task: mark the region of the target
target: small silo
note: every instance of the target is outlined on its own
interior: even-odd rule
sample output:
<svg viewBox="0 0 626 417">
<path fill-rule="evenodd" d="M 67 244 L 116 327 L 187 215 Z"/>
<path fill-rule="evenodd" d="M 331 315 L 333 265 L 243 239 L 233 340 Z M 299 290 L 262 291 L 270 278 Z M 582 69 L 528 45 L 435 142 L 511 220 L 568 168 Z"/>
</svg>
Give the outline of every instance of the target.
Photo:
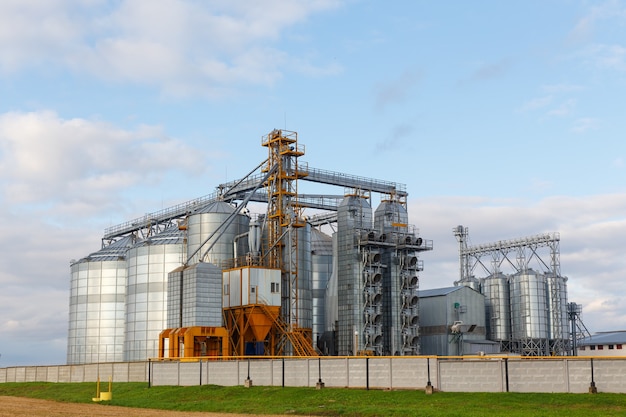
<svg viewBox="0 0 626 417">
<path fill-rule="evenodd" d="M 512 335 L 513 343 L 517 345 L 517 349 L 524 355 L 533 356 L 549 355 L 548 341 L 549 337 L 548 307 L 546 293 L 546 279 L 544 275 L 531 269 L 521 271 L 511 276 L 510 283 L 510 291 Z"/>
<path fill-rule="evenodd" d="M 188 264 L 195 264 L 201 261 L 215 264 L 219 267 L 237 257 L 243 257 L 248 251 L 248 239 L 243 236 L 249 229 L 250 218 L 246 215 L 240 213 L 236 215 L 234 220 L 226 227 L 222 226 L 236 210 L 233 206 L 223 201 L 214 201 L 190 215 L 187 221 L 188 236 L 187 245 L 187 253 L 191 256 L 195 253 Z M 212 247 L 204 259 L 200 259 L 207 250 L 219 237 L 219 240 Z M 235 253 L 234 244 L 237 237 L 238 247 L 237 253 Z M 204 243 L 212 234 L 213 236 L 210 240 Z"/>
<path fill-rule="evenodd" d="M 354 354 L 364 346 L 365 335 L 363 335 L 364 319 L 363 313 L 364 307 L 363 293 L 364 287 L 362 274 L 364 273 L 357 244 L 358 238 L 363 230 L 372 230 L 372 211 L 369 200 L 359 195 L 352 194 L 345 197 L 340 204 L 337 211 L 337 259 L 338 311 L 337 349 L 338 355 L 347 355 Z"/>
<path fill-rule="evenodd" d="M 131 237 L 126 237 L 78 261 L 71 264 L 71 284 L 67 360 L 68 364 L 79 364 L 123 361 L 125 300 L 127 271 L 126 254 L 132 243 Z"/>
<path fill-rule="evenodd" d="M 311 228 L 311 267 L 312 314 L 312 335 L 314 345 L 317 345 L 326 328 L 325 302 L 325 298 L 327 286 L 332 273 L 333 261 L 333 250 L 332 237 L 329 236 L 315 228 Z"/>
<path fill-rule="evenodd" d="M 510 300 L 509 277 L 501 273 L 496 273 L 485 278 L 482 287 L 482 292 L 485 297 L 487 334 L 487 339 L 501 342 L 505 342 L 511 340 L 511 309 Z"/>
<path fill-rule="evenodd" d="M 567 345 L 569 342 L 569 332 L 568 311 L 567 306 L 568 302 L 567 297 L 567 277 L 557 276 L 550 274 L 546 274 L 549 317 L 549 331 L 551 344 L 559 348 L 558 351 L 562 352 L 567 350 Z"/>
<path fill-rule="evenodd" d="M 138 243 L 128 251 L 128 279 L 126 289 L 126 319 L 124 361 L 141 361 L 158 356 L 159 333 L 167 327 L 167 303 L 168 273 L 181 265 L 186 258 L 186 245 L 184 241 L 184 232 L 180 230 L 175 225 L 158 234 L 150 237 Z"/>
</svg>

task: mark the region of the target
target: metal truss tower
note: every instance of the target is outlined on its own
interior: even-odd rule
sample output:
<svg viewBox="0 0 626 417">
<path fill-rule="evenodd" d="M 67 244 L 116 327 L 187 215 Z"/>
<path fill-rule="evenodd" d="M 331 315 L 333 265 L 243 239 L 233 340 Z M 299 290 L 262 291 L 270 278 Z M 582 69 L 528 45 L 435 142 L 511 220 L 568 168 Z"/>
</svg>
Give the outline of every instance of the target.
<svg viewBox="0 0 626 417">
<path fill-rule="evenodd" d="M 269 152 L 267 165 L 263 168 L 263 172 L 275 171 L 266 182 L 268 201 L 267 215 L 268 219 L 268 267 L 282 269 L 282 292 L 283 296 L 282 315 L 285 322 L 294 329 L 298 327 L 298 229 L 306 225 L 302 215 L 302 208 L 298 203 L 298 179 L 306 176 L 307 172 L 298 163 L 298 158 L 304 154 L 304 147 L 299 145 L 297 141 L 297 133 L 285 130 L 274 130 L 262 138 L 262 146 L 267 147 Z"/>
<path fill-rule="evenodd" d="M 568 351 L 569 338 L 567 327 L 568 319 L 563 307 L 567 302 L 567 297 L 563 287 L 560 264 L 560 235 L 556 232 L 472 246 L 467 246 L 467 229 L 462 226 L 458 226 L 452 230 L 460 243 L 460 283 L 473 280 L 475 270 L 480 268 L 485 272 L 494 276 L 501 272 L 503 268 L 510 267 L 517 273 L 524 273 L 528 271 L 532 262 L 538 263 L 544 271 L 547 280 L 549 309 L 550 313 L 550 353 L 558 355 L 564 354 Z M 545 256 L 545 249 L 549 251 L 549 257 Z"/>
</svg>

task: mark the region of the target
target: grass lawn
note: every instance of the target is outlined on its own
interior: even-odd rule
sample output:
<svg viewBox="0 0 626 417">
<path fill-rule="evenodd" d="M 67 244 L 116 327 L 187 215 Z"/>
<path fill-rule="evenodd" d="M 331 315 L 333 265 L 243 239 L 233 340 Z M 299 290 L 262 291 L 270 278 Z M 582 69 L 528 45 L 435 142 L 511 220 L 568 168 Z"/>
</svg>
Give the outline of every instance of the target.
<svg viewBox="0 0 626 417">
<path fill-rule="evenodd" d="M 626 416 L 626 395 L 601 393 L 596 395 L 586 394 L 460 393 L 436 393 L 428 396 L 422 391 L 394 391 L 327 388 L 320 390 L 308 388 L 252 387 L 253 388 L 211 386 L 177 387 L 173 386 L 148 388 L 146 383 L 113 383 L 113 401 L 100 403 L 103 407 L 108 404 L 122 406 L 187 411 L 203 411 L 260 414 L 279 414 L 364 417 L 369 416 L 526 416 Z M 0 395 L 27 397 L 69 402 L 90 402 L 95 395 L 96 383 L 4 383 L 0 384 Z M 106 392 L 108 382 L 100 385 Z"/>
</svg>

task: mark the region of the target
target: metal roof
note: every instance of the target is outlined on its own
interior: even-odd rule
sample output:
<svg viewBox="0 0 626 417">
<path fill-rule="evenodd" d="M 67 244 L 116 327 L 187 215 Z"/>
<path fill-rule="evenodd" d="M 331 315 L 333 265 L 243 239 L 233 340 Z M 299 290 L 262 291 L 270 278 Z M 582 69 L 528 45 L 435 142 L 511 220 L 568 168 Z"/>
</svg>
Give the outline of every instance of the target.
<svg viewBox="0 0 626 417">
<path fill-rule="evenodd" d="M 585 338 L 577 342 L 577 346 L 599 345 L 620 344 L 626 344 L 626 331 L 615 331 L 613 332 L 601 332 Z"/>
<path fill-rule="evenodd" d="M 463 288 L 470 288 L 463 286 L 458 286 L 454 287 L 448 287 L 432 289 L 418 291 L 418 297 L 423 298 L 431 297 L 442 296 L 448 295 Z"/>
</svg>

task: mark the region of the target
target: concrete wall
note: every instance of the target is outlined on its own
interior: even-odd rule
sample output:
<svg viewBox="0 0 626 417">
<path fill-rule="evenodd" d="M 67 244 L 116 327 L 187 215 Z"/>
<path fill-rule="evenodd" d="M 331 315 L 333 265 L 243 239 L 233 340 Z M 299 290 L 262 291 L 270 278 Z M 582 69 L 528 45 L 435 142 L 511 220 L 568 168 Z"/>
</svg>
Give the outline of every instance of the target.
<svg viewBox="0 0 626 417">
<path fill-rule="evenodd" d="M 81 382 L 96 382 L 98 377 L 103 381 L 108 381 L 110 376 L 113 382 L 148 382 L 148 362 L 120 362 L 118 363 L 88 364 L 80 365 L 39 366 L 0 368 L 0 383 L 9 382 L 45 382 L 58 383 Z"/>
<path fill-rule="evenodd" d="M 586 393 L 590 388 L 592 363 L 595 384 L 599 392 L 626 393 L 626 357 L 605 359 L 582 357 L 577 358 L 459 357 L 448 358 L 404 357 L 325 357 L 319 358 L 254 359 L 248 360 L 184 362 L 167 361 L 163 362 L 143 362 L 0 368 L 0 383 L 37 381 L 48 382 L 95 382 L 98 377 L 107 382 L 110 376 L 114 382 L 148 382 L 149 375 L 151 385 L 174 385 L 187 386 L 212 384 L 226 386 L 244 385 L 249 376 L 254 386 L 287 386 L 314 387 L 320 379 L 328 387 L 338 387 L 384 389 L 424 389 L 429 379 L 435 389 L 450 392 L 555 392 Z"/>
</svg>

